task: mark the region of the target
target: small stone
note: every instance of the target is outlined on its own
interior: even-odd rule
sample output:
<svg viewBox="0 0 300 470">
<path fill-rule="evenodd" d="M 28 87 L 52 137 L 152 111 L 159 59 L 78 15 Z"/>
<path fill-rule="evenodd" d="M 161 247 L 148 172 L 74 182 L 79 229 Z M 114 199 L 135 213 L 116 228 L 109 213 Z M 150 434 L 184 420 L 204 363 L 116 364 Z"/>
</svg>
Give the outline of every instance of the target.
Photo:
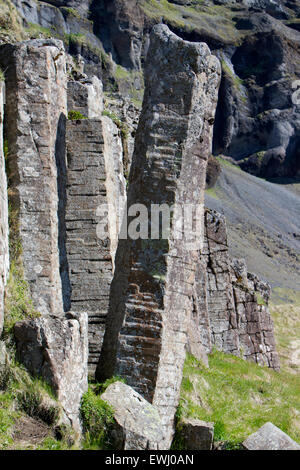
<svg viewBox="0 0 300 470">
<path fill-rule="evenodd" d="M 181 429 L 181 434 L 185 442 L 185 450 L 211 450 L 212 448 L 214 433 L 214 423 L 202 421 L 197 419 L 186 418 L 181 421 L 182 428 Z"/>
<path fill-rule="evenodd" d="M 250 435 L 243 443 L 243 447 L 248 450 L 300 450 L 300 445 L 293 440 L 285 433 L 277 427 L 270 422 L 267 422 L 256 432 Z"/>
</svg>

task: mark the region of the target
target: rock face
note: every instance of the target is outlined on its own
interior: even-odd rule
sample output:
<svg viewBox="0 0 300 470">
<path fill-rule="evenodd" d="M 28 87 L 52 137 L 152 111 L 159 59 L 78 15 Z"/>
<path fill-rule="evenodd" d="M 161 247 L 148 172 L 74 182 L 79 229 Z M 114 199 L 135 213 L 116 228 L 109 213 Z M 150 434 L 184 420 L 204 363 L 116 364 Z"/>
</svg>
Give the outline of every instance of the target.
<svg viewBox="0 0 300 470">
<path fill-rule="evenodd" d="M 202 221 L 206 164 L 211 148 L 211 136 L 220 75 L 220 66 L 205 44 L 185 42 L 170 32 L 166 26 L 158 25 L 152 31 L 146 71 L 146 89 L 142 112 L 136 138 L 128 192 L 128 210 L 137 203 L 150 210 L 152 204 L 165 204 L 169 207 L 176 203 L 171 230 L 168 236 L 161 234 L 150 241 L 144 231 L 143 238 L 131 239 L 132 218 L 128 220 L 129 237 L 119 242 L 116 258 L 116 269 L 111 291 L 111 299 L 102 351 L 96 377 L 100 380 L 116 374 L 125 377 L 128 384 L 132 386 L 148 400 L 158 407 L 163 422 L 165 437 L 165 448 L 169 447 L 173 432 L 173 419 L 179 398 L 181 378 L 187 340 L 187 327 L 192 310 L 195 274 L 203 233 L 200 228 L 193 237 L 188 234 L 184 240 L 179 239 L 180 223 L 180 208 L 186 205 L 196 205 L 200 211 L 197 215 Z M 146 219 L 146 232 L 149 223 Z"/>
<path fill-rule="evenodd" d="M 0 82 L 0 335 L 1 337 L 4 319 L 4 289 L 7 281 L 9 270 L 9 264 L 8 227 L 8 212 L 7 189 L 7 181 L 5 169 L 5 162 L 3 150 L 3 130 L 4 112 L 5 90 L 4 83 Z"/>
<path fill-rule="evenodd" d="M 201 258 L 201 263 L 204 263 L 204 278 L 199 296 L 201 300 L 201 289 L 207 299 L 207 305 L 201 301 L 199 309 L 202 313 L 202 317 L 208 317 L 208 329 L 203 344 L 208 352 L 212 345 L 224 352 L 242 356 L 244 358 L 275 369 L 279 369 L 279 361 L 275 344 L 273 324 L 268 308 L 268 302 L 270 294 L 270 286 L 258 279 L 255 275 L 247 273 L 247 269 L 243 260 L 231 260 L 228 251 L 226 224 L 224 217 L 215 212 L 206 210 L 205 219 L 206 234 L 204 247 Z"/>
<path fill-rule="evenodd" d="M 6 135 L 9 151 L 10 180 L 13 204 L 18 214 L 18 236 L 22 249 L 21 254 L 25 280 L 29 283 L 34 308 L 40 312 L 41 318 L 19 323 L 15 328 L 19 357 L 32 373 L 42 375 L 55 390 L 70 424 L 79 431 L 79 406 L 81 397 L 87 387 L 87 360 L 88 350 L 86 313 L 78 314 L 66 314 L 70 305 L 70 283 L 66 245 L 66 124 L 67 102 L 67 80 L 65 54 L 62 42 L 55 40 L 35 40 L 13 45 L 5 45 L 0 48 L 0 59 L 1 67 L 6 70 L 7 84 L 5 123 Z"/>
<path fill-rule="evenodd" d="M 294 441 L 285 433 L 273 424 L 269 422 L 264 425 L 256 432 L 249 436 L 243 443 L 244 448 L 248 450 L 300 450 L 300 446 Z"/>
<path fill-rule="evenodd" d="M 87 79 L 82 83 L 78 81 L 68 81 L 68 111 L 76 111 L 81 113 L 85 117 L 91 119 L 100 119 L 103 109 L 103 88 L 102 83 L 95 75 L 91 80 Z"/>
<path fill-rule="evenodd" d="M 159 449 L 163 440 L 162 428 L 163 428 L 157 409 L 130 387 L 121 382 L 115 382 L 106 389 L 105 393 L 101 395 L 101 398 L 112 406 L 114 410 L 114 414 L 115 424 L 113 428 L 111 437 L 113 441 L 114 450 L 155 450 Z"/>
<path fill-rule="evenodd" d="M 181 422 L 180 433 L 185 442 L 184 448 L 187 450 L 211 450 L 212 448 L 214 433 L 214 423 L 209 423 L 195 419 L 185 419 Z"/>
<path fill-rule="evenodd" d="M 20 322 L 15 325 L 15 335 L 17 343 L 17 351 L 23 362 L 30 372 L 42 376 L 53 388 L 62 406 L 66 417 L 75 430 L 80 431 L 79 410 L 81 397 L 88 387 L 87 361 L 88 357 L 88 329 L 87 314 L 79 314 L 67 313 L 64 320 L 59 316 L 49 316 L 28 321 Z"/>
<path fill-rule="evenodd" d="M 44 315 L 63 311 L 62 287 L 59 267 L 60 249 L 57 244 L 60 213 L 58 205 L 58 190 L 60 183 L 60 176 L 57 172 L 57 163 L 63 162 L 65 155 L 65 126 L 67 107 L 65 56 L 62 42 L 55 40 L 34 40 L 14 45 L 5 45 L 0 47 L 0 62 L 2 69 L 6 71 L 6 110 L 5 125 L 10 157 L 11 183 L 13 194 L 13 203 L 19 214 L 19 236 L 23 251 L 23 262 L 25 278 L 29 283 L 35 307 Z"/>
<path fill-rule="evenodd" d="M 125 201 L 125 183 L 122 166 L 122 148 L 118 130 L 110 119 L 104 117 L 103 121 L 87 119 L 67 122 L 67 175 L 66 198 L 66 243 L 67 269 L 70 288 L 70 296 L 69 301 L 71 309 L 78 312 L 88 312 L 89 318 L 89 370 L 93 372 L 99 359 L 104 332 L 109 300 L 109 294 L 112 277 L 118 231 L 116 211 Z M 109 229 L 103 238 L 98 231 L 99 225 L 104 214 L 102 209 L 109 209 Z"/>
</svg>

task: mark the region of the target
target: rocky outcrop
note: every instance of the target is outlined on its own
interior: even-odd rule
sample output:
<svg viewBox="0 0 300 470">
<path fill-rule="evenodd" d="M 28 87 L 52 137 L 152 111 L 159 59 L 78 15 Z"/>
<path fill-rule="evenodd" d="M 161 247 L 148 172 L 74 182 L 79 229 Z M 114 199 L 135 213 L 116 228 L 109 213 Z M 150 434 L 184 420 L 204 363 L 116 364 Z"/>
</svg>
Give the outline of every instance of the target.
<svg viewBox="0 0 300 470">
<path fill-rule="evenodd" d="M 34 374 L 38 374 L 50 384 L 62 406 L 66 420 L 76 431 L 80 432 L 79 410 L 81 398 L 88 387 L 87 361 L 88 351 L 88 327 L 86 314 L 76 314 L 69 312 L 63 320 L 60 316 L 50 316 L 17 323 L 15 327 L 15 335 L 17 343 L 17 351 L 27 369 Z"/>
<path fill-rule="evenodd" d="M 65 160 L 65 126 L 67 107 L 65 57 L 62 42 L 55 40 L 34 40 L 14 45 L 3 45 L 0 49 L 0 62 L 2 69 L 6 69 L 6 108 L 5 123 L 6 135 L 9 151 L 9 163 L 11 171 L 11 187 L 13 194 L 12 200 L 14 208 L 18 210 L 19 230 L 18 235 L 22 246 L 23 254 L 24 275 L 29 284 L 35 308 L 44 315 L 52 313 L 63 312 L 63 301 L 59 259 L 60 255 L 57 241 L 60 212 L 58 202 L 58 192 L 60 176 L 57 171 L 57 165 Z"/>
<path fill-rule="evenodd" d="M 250 435 L 243 443 L 243 447 L 247 450 L 300 450 L 300 446 L 294 441 L 285 433 L 277 427 L 270 422 L 268 422 L 261 427 L 258 431 Z"/>
<path fill-rule="evenodd" d="M 204 278 L 201 289 L 207 299 L 207 304 L 201 302 L 199 309 L 204 317 L 208 317 L 208 328 L 206 335 L 209 339 L 201 340 L 207 351 L 213 346 L 225 352 L 240 356 L 244 358 L 275 369 L 279 369 L 279 361 L 275 344 L 273 324 L 268 307 L 268 302 L 270 294 L 270 286 L 262 281 L 256 276 L 247 272 L 244 260 L 231 260 L 228 250 L 226 223 L 224 217 L 215 212 L 207 210 L 205 214 L 205 223 L 206 231 L 204 248 L 201 257 L 201 263 L 204 263 Z M 198 333 L 203 336 L 203 332 Z"/>
<path fill-rule="evenodd" d="M 115 382 L 108 387 L 101 397 L 104 401 L 111 405 L 114 411 L 114 418 L 115 422 L 111 431 L 110 437 L 112 441 L 114 450 L 159 450 L 163 440 L 162 425 L 157 409 L 143 398 L 143 397 L 127 385 L 121 382 Z"/>
<path fill-rule="evenodd" d="M 5 161 L 3 149 L 3 129 L 4 113 L 5 91 L 4 83 L 0 81 L 0 335 L 1 337 L 4 319 L 4 290 L 8 278 L 9 268 L 9 256 L 8 233 L 9 232 L 8 225 L 8 211 L 7 188 L 7 180 L 5 168 Z"/>
<path fill-rule="evenodd" d="M 210 423 L 195 419 L 185 418 L 180 423 L 180 435 L 184 442 L 184 446 L 185 450 L 212 450 L 213 441 L 214 435 L 214 423 Z"/>
<path fill-rule="evenodd" d="M 165 437 L 165 448 L 169 447 L 173 432 L 173 420 L 179 398 L 181 377 L 187 339 L 187 326 L 192 312 L 194 279 L 202 236 L 201 229 L 194 234 L 187 233 L 184 240 L 180 239 L 180 208 L 188 204 L 200 209 L 197 215 L 202 220 L 206 165 L 211 145 L 212 127 L 216 103 L 220 72 L 219 64 L 206 45 L 186 42 L 172 34 L 166 26 L 158 25 L 152 31 L 146 71 L 146 89 L 142 112 L 136 138 L 128 192 L 128 207 L 139 204 L 137 211 L 141 210 L 141 204 L 149 211 L 152 204 L 165 204 L 169 207 L 176 203 L 170 235 L 160 234 L 154 239 L 148 240 L 148 220 L 144 218 L 143 239 L 131 234 L 135 223 L 132 208 L 128 220 L 129 237 L 120 241 L 117 249 L 115 276 L 112 284 L 110 306 L 97 376 L 100 381 L 115 374 L 125 377 L 127 383 L 158 407 L 163 422 Z"/>
<path fill-rule="evenodd" d="M 101 118 L 102 113 L 103 109 L 103 88 L 102 83 L 95 75 L 90 79 L 86 79 L 82 82 L 76 81 L 68 81 L 68 111 L 76 111 L 86 118 L 92 119 Z"/>
</svg>

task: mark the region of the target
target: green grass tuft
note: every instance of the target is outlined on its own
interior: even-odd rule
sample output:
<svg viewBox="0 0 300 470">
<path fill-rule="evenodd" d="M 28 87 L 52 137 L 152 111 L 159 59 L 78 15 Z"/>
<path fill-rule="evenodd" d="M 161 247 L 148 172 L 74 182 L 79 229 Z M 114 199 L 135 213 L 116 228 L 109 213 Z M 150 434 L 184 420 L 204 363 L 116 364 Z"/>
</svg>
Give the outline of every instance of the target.
<svg viewBox="0 0 300 470">
<path fill-rule="evenodd" d="M 72 110 L 71 109 L 68 113 L 68 119 L 71 120 L 79 120 L 86 119 L 88 118 L 78 111 Z"/>
<path fill-rule="evenodd" d="M 81 402 L 81 417 L 85 434 L 85 437 L 83 443 L 83 448 L 88 449 L 97 449 L 104 450 L 110 448 L 109 431 L 114 421 L 114 411 L 112 407 L 104 401 L 101 398 L 90 386 L 88 391 L 83 396 Z"/>
</svg>

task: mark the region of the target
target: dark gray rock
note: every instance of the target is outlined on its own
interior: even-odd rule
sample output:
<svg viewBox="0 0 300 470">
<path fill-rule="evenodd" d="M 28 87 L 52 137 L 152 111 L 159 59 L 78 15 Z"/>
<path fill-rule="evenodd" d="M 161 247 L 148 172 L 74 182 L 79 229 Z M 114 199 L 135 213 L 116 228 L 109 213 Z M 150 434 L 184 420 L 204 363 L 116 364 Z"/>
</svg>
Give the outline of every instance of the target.
<svg viewBox="0 0 300 470">
<path fill-rule="evenodd" d="M 113 407 L 115 423 L 111 436 L 115 450 L 159 450 L 163 441 L 163 426 L 157 409 L 143 398 L 143 397 L 127 385 L 121 382 L 115 382 L 109 386 L 101 397 L 105 401 Z"/>
<path fill-rule="evenodd" d="M 214 423 L 201 421 L 201 420 L 189 418 L 186 418 L 180 422 L 180 433 L 183 439 L 185 444 L 184 446 L 185 450 L 211 450 L 213 442 L 214 434 Z"/>
<path fill-rule="evenodd" d="M 243 447 L 248 450 L 300 450 L 300 445 L 291 439 L 287 434 L 282 431 L 277 427 L 270 422 L 269 422 L 264 425 L 256 432 L 249 436 L 243 443 Z"/>
</svg>

